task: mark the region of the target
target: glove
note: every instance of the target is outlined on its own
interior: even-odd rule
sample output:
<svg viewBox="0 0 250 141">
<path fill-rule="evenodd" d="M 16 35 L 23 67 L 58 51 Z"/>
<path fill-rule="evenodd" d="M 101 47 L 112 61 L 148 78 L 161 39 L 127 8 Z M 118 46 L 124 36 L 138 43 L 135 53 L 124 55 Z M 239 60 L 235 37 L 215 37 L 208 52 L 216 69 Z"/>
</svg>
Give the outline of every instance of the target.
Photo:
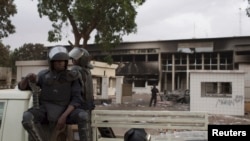
<svg viewBox="0 0 250 141">
<path fill-rule="evenodd" d="M 27 80 L 31 82 L 34 82 L 35 83 L 37 78 L 36 74 L 32 73 L 30 73 L 24 78 Z"/>
</svg>

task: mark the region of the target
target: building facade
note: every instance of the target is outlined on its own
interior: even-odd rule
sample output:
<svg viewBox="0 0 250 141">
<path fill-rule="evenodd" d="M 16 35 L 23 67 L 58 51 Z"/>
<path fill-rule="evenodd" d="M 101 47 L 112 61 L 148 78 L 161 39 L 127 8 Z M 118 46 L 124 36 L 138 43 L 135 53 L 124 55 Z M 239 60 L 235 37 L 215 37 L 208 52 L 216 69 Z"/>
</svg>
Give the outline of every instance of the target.
<svg viewBox="0 0 250 141">
<path fill-rule="evenodd" d="M 234 115 L 238 115 L 243 116 L 248 111 L 244 110 L 245 104 L 245 90 L 244 86 L 245 86 L 244 78 L 245 72 L 238 70 L 200 70 L 191 70 L 190 73 L 190 111 L 205 111 L 209 113 L 215 114 Z"/>
<path fill-rule="evenodd" d="M 157 84 L 158 88 L 163 92 L 178 90 L 183 90 L 190 89 L 190 71 L 195 70 L 241 70 L 245 71 L 245 88 L 246 98 L 250 98 L 248 94 L 250 91 L 250 40 L 250 36 L 242 36 L 240 37 L 230 37 L 212 38 L 190 39 L 174 40 L 156 41 L 134 42 L 124 42 L 110 51 L 106 52 L 94 44 L 87 47 L 87 49 L 92 56 L 92 60 L 102 61 L 105 56 L 111 55 L 114 62 L 118 64 L 116 71 L 116 76 L 124 76 L 124 83 L 132 84 L 134 93 L 149 93 L 153 84 Z"/>
<path fill-rule="evenodd" d="M 108 95 L 115 95 L 116 87 L 116 80 L 115 71 L 118 65 L 114 64 L 109 65 L 106 63 L 96 61 L 92 61 L 90 62 L 94 67 L 91 71 L 93 82 L 93 88 L 94 95 L 96 99 L 102 98 L 107 99 L 108 97 Z M 21 81 L 21 79 L 30 73 L 34 73 L 36 74 L 40 71 L 48 68 L 48 61 L 46 60 L 34 60 L 32 61 L 16 61 L 17 73 L 17 79 L 16 77 L 17 82 Z M 68 68 L 69 68 L 70 70 L 73 65 L 71 61 L 70 60 Z"/>
</svg>

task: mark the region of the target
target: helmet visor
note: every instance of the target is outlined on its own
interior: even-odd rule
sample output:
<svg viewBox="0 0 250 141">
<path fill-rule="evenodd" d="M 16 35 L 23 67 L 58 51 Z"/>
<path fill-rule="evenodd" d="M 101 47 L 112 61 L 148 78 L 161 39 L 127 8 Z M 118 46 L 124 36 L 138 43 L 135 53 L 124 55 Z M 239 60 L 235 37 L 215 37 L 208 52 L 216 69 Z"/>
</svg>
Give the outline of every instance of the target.
<svg viewBox="0 0 250 141">
<path fill-rule="evenodd" d="M 61 46 L 57 46 L 59 47 L 55 47 L 50 50 L 49 55 L 49 59 L 52 60 L 68 60 L 69 59 L 68 52 L 66 48 Z"/>
<path fill-rule="evenodd" d="M 69 53 L 69 57 L 75 59 L 73 60 L 77 60 L 83 55 L 83 51 L 80 49 L 76 47 L 74 47 Z"/>
</svg>

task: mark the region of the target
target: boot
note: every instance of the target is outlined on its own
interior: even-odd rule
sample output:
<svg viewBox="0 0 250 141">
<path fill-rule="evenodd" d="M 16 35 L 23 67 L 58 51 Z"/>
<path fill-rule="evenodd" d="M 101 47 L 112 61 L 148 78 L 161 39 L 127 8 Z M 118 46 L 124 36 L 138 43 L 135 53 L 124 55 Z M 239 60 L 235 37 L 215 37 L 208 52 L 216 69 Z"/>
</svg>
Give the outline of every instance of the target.
<svg viewBox="0 0 250 141">
<path fill-rule="evenodd" d="M 86 122 L 84 123 L 78 123 L 78 129 L 80 140 L 81 141 L 91 141 L 91 136 L 90 133 L 91 135 L 91 130 L 88 126 L 90 125 L 88 123 L 90 122 Z"/>
<path fill-rule="evenodd" d="M 42 141 L 42 139 L 38 133 L 38 132 L 35 127 L 33 122 L 29 123 L 31 122 L 26 122 L 28 123 L 23 123 L 23 126 L 24 128 L 29 134 L 32 139 L 32 141 Z"/>
</svg>

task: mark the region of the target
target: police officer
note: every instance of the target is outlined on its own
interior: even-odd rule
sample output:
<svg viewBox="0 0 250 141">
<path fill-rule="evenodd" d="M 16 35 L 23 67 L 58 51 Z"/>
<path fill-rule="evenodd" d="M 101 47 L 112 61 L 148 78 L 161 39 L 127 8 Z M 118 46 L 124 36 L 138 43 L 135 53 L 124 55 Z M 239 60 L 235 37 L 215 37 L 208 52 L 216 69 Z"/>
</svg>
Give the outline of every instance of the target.
<svg viewBox="0 0 250 141">
<path fill-rule="evenodd" d="M 149 105 L 150 108 L 152 105 L 153 103 L 155 108 L 157 101 L 157 95 L 159 92 L 159 90 L 157 89 L 155 84 L 154 84 L 152 89 L 151 90 L 151 97 Z"/>
<path fill-rule="evenodd" d="M 94 68 L 93 67 L 90 63 L 90 56 L 87 50 L 83 48 L 75 47 L 69 52 L 69 55 L 72 60 L 73 65 L 74 65 L 71 70 L 79 72 L 81 75 L 80 80 L 81 78 L 82 90 L 83 91 L 82 95 L 84 102 L 84 104 L 83 109 L 87 111 L 89 115 L 90 120 L 91 119 L 91 111 L 95 108 L 93 92 L 93 84 L 92 77 L 90 69 Z M 88 141 L 92 141 L 91 138 L 92 136 L 91 131 L 91 124 L 89 120 L 87 127 L 89 127 L 88 137 Z"/>
<path fill-rule="evenodd" d="M 76 72 L 67 70 L 69 56 L 67 51 L 65 47 L 61 46 L 55 46 L 49 50 L 48 56 L 49 68 L 44 70 L 40 71 L 37 75 L 32 73 L 28 74 L 25 78 L 18 83 L 18 88 L 21 90 L 26 90 L 30 89 L 29 82 L 35 82 L 37 86 L 41 88 L 39 99 L 39 108 L 35 108 L 33 107 L 24 112 L 23 117 L 22 124 L 24 128 L 29 134 L 31 138 L 35 141 L 40 141 L 45 140 L 37 129 L 34 123 L 41 123 L 47 120 L 50 124 L 54 124 L 56 128 L 60 130 L 67 124 L 73 124 L 77 123 L 80 137 L 80 141 L 85 141 L 87 127 L 86 123 L 90 120 L 88 114 L 84 110 L 80 108 L 83 102 L 81 95 L 82 91 L 81 85 L 79 79 L 79 74 Z"/>
</svg>

